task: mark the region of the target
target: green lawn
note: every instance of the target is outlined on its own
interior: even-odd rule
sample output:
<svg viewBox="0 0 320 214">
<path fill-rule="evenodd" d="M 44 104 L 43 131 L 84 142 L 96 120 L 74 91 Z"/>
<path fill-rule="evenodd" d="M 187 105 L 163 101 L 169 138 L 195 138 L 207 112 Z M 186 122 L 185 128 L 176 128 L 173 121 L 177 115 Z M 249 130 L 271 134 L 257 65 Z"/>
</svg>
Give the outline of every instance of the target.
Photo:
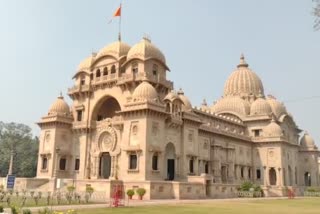
<svg viewBox="0 0 320 214">
<path fill-rule="evenodd" d="M 140 213 L 149 214 L 156 214 L 160 213 L 171 214 L 205 214 L 209 213 L 224 214 L 249 214 L 253 213 L 262 214 L 273 214 L 277 213 L 286 214 L 303 214 L 320 213 L 320 198 L 307 198 L 309 199 L 279 200 L 267 200 L 245 201 L 219 201 L 208 203 L 194 204 L 190 204 L 168 205 L 133 207 L 116 208 L 94 209 L 86 209 L 79 211 L 79 214 L 111 214 L 115 214 L 119 213 L 124 214 L 128 213 L 133 214 L 142 214 Z"/>
</svg>

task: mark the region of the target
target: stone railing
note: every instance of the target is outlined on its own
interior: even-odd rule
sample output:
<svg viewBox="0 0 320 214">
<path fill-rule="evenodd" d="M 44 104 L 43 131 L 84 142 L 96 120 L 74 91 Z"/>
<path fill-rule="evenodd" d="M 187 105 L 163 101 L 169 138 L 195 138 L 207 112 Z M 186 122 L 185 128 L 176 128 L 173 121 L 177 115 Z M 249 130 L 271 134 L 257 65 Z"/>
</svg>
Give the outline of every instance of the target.
<svg viewBox="0 0 320 214">
<path fill-rule="evenodd" d="M 262 193 L 259 191 L 238 191 L 237 196 L 238 194 L 238 197 L 252 198 L 255 197 L 262 197 Z"/>
<path fill-rule="evenodd" d="M 80 93 L 81 92 L 86 92 L 90 91 L 90 86 L 87 84 L 83 85 L 76 85 L 71 88 L 68 89 L 68 94 Z"/>
</svg>

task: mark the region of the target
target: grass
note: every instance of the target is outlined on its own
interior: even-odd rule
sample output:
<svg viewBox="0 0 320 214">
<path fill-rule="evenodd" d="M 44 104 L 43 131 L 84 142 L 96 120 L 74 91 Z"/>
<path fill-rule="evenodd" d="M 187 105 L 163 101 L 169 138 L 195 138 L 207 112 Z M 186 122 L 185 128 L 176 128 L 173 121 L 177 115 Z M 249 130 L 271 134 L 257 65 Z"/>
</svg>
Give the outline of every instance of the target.
<svg viewBox="0 0 320 214">
<path fill-rule="evenodd" d="M 169 214 L 205 214 L 209 213 L 228 214 L 246 214 L 250 213 L 267 214 L 273 213 L 272 214 L 278 213 L 285 214 L 305 214 L 320 213 L 320 198 L 306 198 L 302 199 L 298 199 L 290 200 L 286 199 L 272 200 L 232 201 L 217 201 L 205 203 L 197 204 L 187 204 L 167 205 L 151 206 L 129 207 L 115 208 L 87 209 L 79 210 L 77 214 L 93 214 L 91 213 L 100 214 L 115 214 L 119 213 L 124 214 L 142 214 L 140 213 L 149 214 L 158 214 L 162 213 Z"/>
</svg>

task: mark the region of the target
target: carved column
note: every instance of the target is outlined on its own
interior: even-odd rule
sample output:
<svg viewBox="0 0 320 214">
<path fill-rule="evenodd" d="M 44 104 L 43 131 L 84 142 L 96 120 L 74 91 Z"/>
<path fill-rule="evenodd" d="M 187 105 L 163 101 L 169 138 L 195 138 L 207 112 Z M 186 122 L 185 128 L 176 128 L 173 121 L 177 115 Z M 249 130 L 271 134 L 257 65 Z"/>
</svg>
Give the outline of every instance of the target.
<svg viewBox="0 0 320 214">
<path fill-rule="evenodd" d="M 283 186 L 283 177 L 281 172 L 281 168 L 278 168 L 277 175 L 277 186 Z"/>
<path fill-rule="evenodd" d="M 267 182 L 267 176 L 268 178 L 267 173 L 267 167 L 265 166 L 263 166 L 263 182 L 264 186 L 267 186 L 269 182 Z"/>
</svg>

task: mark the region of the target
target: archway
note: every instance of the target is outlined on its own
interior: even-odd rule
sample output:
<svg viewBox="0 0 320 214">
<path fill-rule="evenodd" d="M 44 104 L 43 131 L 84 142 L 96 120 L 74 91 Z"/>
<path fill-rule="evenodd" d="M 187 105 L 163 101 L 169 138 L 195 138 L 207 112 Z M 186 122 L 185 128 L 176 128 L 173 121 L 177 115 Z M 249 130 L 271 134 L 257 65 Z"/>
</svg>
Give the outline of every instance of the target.
<svg viewBox="0 0 320 214">
<path fill-rule="evenodd" d="M 309 172 L 305 172 L 304 176 L 305 186 L 311 186 L 311 173 Z"/>
<path fill-rule="evenodd" d="M 167 176 L 166 180 L 174 180 L 175 174 L 175 148 L 173 144 L 172 143 L 168 143 L 166 146 L 165 152 L 165 156 L 167 165 Z"/>
<path fill-rule="evenodd" d="M 111 157 L 109 153 L 108 152 L 106 153 L 102 153 L 100 157 L 99 172 L 99 177 L 103 179 L 108 179 L 110 177 L 111 171 Z"/>
<path fill-rule="evenodd" d="M 106 98 L 99 102 L 98 103 L 95 107 L 95 109 L 92 116 L 92 119 L 96 121 L 100 121 L 109 118 L 114 118 L 112 117 L 116 116 L 117 112 L 121 110 L 120 104 L 118 102 L 115 98 L 109 96 L 109 97 Z"/>
<path fill-rule="evenodd" d="M 269 181 L 270 185 L 276 185 L 277 178 L 276 174 L 276 170 L 274 168 L 270 168 L 269 171 Z"/>
</svg>

